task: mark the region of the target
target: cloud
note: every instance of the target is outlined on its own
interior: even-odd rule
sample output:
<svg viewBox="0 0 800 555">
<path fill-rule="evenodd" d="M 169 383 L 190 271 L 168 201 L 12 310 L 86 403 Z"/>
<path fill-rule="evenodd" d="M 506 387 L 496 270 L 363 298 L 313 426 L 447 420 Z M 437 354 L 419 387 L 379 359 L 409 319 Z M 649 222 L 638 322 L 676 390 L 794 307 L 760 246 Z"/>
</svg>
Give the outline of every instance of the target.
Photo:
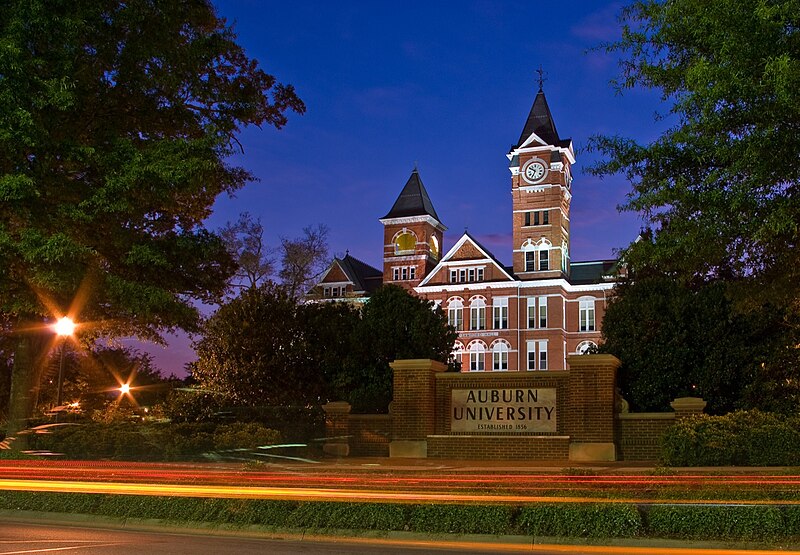
<svg viewBox="0 0 800 555">
<path fill-rule="evenodd" d="M 621 3 L 612 3 L 600 10 L 590 14 L 580 21 L 570 29 L 572 36 L 594 42 L 599 42 L 617 40 L 620 36 L 620 26 L 617 20 L 617 15 L 620 11 L 621 7 Z"/>
</svg>

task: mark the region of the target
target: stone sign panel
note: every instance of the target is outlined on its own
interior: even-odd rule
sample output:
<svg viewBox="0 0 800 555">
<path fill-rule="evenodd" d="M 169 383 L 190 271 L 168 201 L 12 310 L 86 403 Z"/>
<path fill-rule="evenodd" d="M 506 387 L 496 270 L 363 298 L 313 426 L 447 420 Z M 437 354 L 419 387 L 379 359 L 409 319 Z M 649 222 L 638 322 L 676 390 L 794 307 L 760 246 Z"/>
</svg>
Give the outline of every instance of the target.
<svg viewBox="0 0 800 555">
<path fill-rule="evenodd" d="M 534 433 L 557 432 L 556 388 L 504 388 L 502 389 L 452 389 L 451 394 L 451 432 L 506 433 L 512 432 Z"/>
</svg>

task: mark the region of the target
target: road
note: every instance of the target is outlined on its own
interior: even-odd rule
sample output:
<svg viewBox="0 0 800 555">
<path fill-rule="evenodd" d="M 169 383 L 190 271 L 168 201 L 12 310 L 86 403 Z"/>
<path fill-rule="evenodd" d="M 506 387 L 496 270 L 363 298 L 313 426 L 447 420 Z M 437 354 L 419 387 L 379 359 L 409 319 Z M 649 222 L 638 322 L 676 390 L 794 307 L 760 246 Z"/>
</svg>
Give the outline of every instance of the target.
<svg viewBox="0 0 800 555">
<path fill-rule="evenodd" d="M 359 539 L 345 538 L 319 540 L 311 538 L 273 539 L 246 537 L 202 535 L 156 531 L 142 531 L 27 523 L 0 519 L 0 555 L 26 555 L 59 553 L 83 555 L 125 555 L 136 554 L 159 555 L 246 555 L 253 554 L 298 555 L 303 554 L 346 555 L 409 555 L 447 553 L 495 554 L 500 553 L 534 553 L 541 555 L 784 555 L 787 552 L 738 550 L 599 546 L 539 545 L 504 543 L 448 542 L 413 540 Z"/>
</svg>

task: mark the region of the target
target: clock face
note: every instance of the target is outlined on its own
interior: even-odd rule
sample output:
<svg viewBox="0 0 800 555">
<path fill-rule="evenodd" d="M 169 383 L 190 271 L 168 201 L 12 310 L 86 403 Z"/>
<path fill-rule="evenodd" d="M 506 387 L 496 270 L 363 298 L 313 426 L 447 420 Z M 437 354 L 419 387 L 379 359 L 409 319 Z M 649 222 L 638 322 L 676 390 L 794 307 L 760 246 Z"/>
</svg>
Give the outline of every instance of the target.
<svg viewBox="0 0 800 555">
<path fill-rule="evenodd" d="M 523 176 L 525 180 L 530 183 L 537 183 L 544 179 L 546 169 L 543 163 L 537 160 L 534 160 L 526 165 Z"/>
</svg>

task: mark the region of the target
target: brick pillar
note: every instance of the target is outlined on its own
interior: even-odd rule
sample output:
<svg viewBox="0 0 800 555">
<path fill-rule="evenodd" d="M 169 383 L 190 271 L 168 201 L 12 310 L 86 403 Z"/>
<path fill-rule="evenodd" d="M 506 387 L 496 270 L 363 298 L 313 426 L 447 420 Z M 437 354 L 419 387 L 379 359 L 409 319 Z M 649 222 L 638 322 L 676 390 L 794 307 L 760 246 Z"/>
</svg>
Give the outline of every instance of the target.
<svg viewBox="0 0 800 555">
<path fill-rule="evenodd" d="M 343 400 L 339 402 L 330 402 L 322 406 L 325 416 L 326 440 L 323 446 L 323 451 L 327 454 L 339 457 L 348 456 L 350 451 L 349 444 L 350 435 L 349 424 L 349 416 L 351 409 L 351 405 Z"/>
<path fill-rule="evenodd" d="M 694 397 L 684 397 L 680 398 L 676 398 L 673 402 L 669 403 L 675 412 L 675 419 L 678 420 L 692 416 L 702 414 L 707 404 L 702 398 Z"/>
<path fill-rule="evenodd" d="M 393 401 L 391 406 L 392 420 L 392 435 L 390 445 L 390 457 L 427 457 L 427 436 L 434 433 L 435 411 L 435 374 L 446 370 L 446 364 L 427 359 L 413 359 L 409 360 L 397 360 L 389 364 L 393 371 Z"/>
<path fill-rule="evenodd" d="M 616 449 L 614 441 L 615 395 L 616 371 L 620 365 L 620 361 L 612 355 L 603 355 L 573 355 L 567 357 L 569 369 L 569 398 L 567 408 L 567 431 L 570 436 L 569 459 L 575 461 L 584 462 L 595 461 L 616 461 Z"/>
</svg>

